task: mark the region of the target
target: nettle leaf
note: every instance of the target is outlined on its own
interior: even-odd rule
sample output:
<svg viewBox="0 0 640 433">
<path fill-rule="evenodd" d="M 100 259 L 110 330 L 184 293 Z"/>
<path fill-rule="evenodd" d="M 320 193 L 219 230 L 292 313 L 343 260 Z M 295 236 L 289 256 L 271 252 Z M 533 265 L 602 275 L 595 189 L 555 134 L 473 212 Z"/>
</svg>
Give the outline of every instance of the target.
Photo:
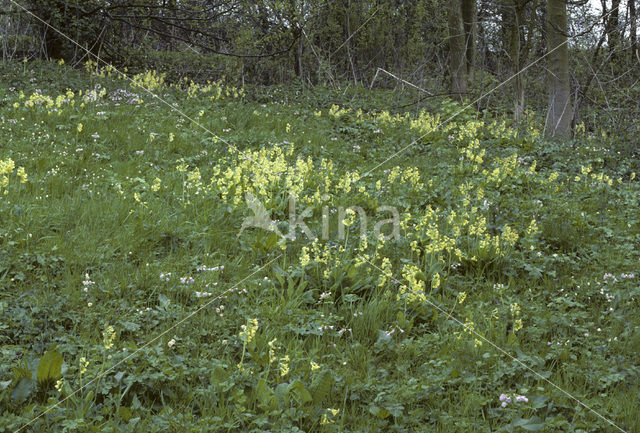
<svg viewBox="0 0 640 433">
<path fill-rule="evenodd" d="M 63 357 L 57 350 L 53 349 L 45 353 L 39 362 L 36 376 L 39 383 L 43 383 L 48 381 L 57 379 L 61 377 L 61 373 Z"/>
</svg>

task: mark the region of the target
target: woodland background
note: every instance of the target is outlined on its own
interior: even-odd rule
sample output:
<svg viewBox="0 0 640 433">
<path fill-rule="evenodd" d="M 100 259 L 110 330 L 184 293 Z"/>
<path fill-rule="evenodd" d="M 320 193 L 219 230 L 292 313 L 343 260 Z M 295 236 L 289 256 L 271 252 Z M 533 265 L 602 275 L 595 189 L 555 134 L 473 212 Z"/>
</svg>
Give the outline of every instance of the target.
<svg viewBox="0 0 640 433">
<path fill-rule="evenodd" d="M 477 108 L 510 111 L 518 121 L 528 109 L 546 112 L 546 136 L 568 137 L 575 125 L 584 122 L 587 127 L 601 121 L 630 137 L 637 131 L 640 60 L 637 37 L 637 0 L 546 1 L 534 0 L 419 0 L 335 1 L 313 0 L 192 0 L 28 1 L 22 3 L 23 8 L 7 0 L 0 11 L 0 25 L 3 59 L 30 57 L 62 59 L 73 65 L 87 60 L 87 53 L 47 26 L 45 22 L 81 43 L 82 47 L 117 67 L 126 67 L 131 71 L 156 69 L 167 72 L 169 82 L 186 77 L 198 81 L 231 78 L 241 84 L 269 84 L 297 82 L 304 86 L 324 85 L 338 87 L 350 84 L 392 87 L 414 85 L 420 88 L 424 99 L 449 96 L 473 101 L 485 91 L 516 74 L 499 92 L 477 102 Z M 41 18 L 42 22 L 27 14 L 25 8 Z M 543 60 L 528 68 L 529 64 L 544 56 Z"/>
</svg>

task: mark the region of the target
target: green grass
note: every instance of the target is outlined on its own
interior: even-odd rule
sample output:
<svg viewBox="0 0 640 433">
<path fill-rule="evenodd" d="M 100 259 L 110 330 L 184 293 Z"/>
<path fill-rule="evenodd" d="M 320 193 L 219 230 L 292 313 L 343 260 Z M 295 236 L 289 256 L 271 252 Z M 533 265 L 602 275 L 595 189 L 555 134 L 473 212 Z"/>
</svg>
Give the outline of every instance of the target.
<svg viewBox="0 0 640 433">
<path fill-rule="evenodd" d="M 150 82 L 156 92 L 214 134 L 217 138 L 121 78 L 86 74 L 46 63 L 2 64 L 4 84 L 0 84 L 0 161 L 14 160 L 14 169 L 5 168 L 8 185 L 0 188 L 0 431 L 15 431 L 51 407 L 22 431 L 539 431 L 594 432 L 618 430 L 562 392 L 561 388 L 626 431 L 638 431 L 640 325 L 638 312 L 640 241 L 638 161 L 617 152 L 628 145 L 595 132 L 581 132 L 570 144 L 549 143 L 539 138 L 539 120 L 532 116 L 516 129 L 507 120 L 469 111 L 431 132 L 430 128 L 459 109 L 448 101 L 418 111 L 394 113 L 399 99 L 391 93 L 351 89 L 349 94 L 325 89 L 249 88 L 242 92 L 220 83 L 205 91 Z M 299 229 L 295 240 L 283 240 L 265 230 L 248 228 L 238 237 L 244 218 L 253 215 L 244 200 L 250 190 L 265 205 L 283 233 L 289 230 L 288 200 L 291 189 L 298 195 L 298 212 L 309 206 L 312 215 L 304 221 L 320 236 L 324 206 L 330 223 L 329 238 L 312 243 Z M 348 227 L 346 239 L 337 238 L 338 207 L 359 206 L 369 215 L 366 245 L 359 239 L 361 220 Z M 401 222 L 398 239 L 379 241 L 373 237 L 373 224 L 391 216 L 379 207 L 395 206 Z M 54 102 L 24 106 L 37 88 Z M 526 396 L 528 400 L 501 407 L 501 393 Z M 58 108 L 54 101 L 68 86 L 75 94 Z M 98 83 L 107 92 L 91 101 L 83 99 Z M 368 171 L 417 138 L 417 143 L 385 164 Z M 29 179 L 22 183 L 17 167 L 23 167 Z M 391 269 L 385 278 L 377 268 Z"/>
</svg>

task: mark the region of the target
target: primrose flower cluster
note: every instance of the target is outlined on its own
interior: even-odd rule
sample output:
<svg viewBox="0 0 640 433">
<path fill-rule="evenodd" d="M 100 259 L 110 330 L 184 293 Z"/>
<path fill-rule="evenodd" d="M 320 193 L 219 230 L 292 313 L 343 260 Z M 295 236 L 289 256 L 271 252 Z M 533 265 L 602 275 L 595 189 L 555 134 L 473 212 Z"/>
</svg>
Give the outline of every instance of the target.
<svg viewBox="0 0 640 433">
<path fill-rule="evenodd" d="M 0 160 L 0 194 L 8 195 L 8 187 L 10 183 L 10 176 L 13 175 L 15 168 L 15 162 L 10 158 L 4 160 Z M 28 175 L 23 167 L 19 167 L 16 171 L 15 175 L 18 177 L 20 183 L 26 183 L 28 179 Z"/>
<path fill-rule="evenodd" d="M 179 160 L 176 170 L 185 174 L 185 187 L 187 192 L 197 196 L 205 193 L 215 195 L 232 204 L 237 205 L 244 202 L 246 193 L 252 193 L 268 210 L 278 206 L 280 196 L 284 191 L 296 198 L 302 206 L 321 205 L 324 197 L 334 194 L 343 195 L 352 192 L 360 178 L 358 171 L 345 173 L 341 176 L 336 173 L 333 162 L 323 158 L 319 162 L 315 162 L 309 157 L 305 159 L 295 157 L 295 147 L 291 145 L 274 145 L 257 150 L 240 153 L 235 149 L 231 148 L 232 157 L 224 159 L 213 167 L 213 175 L 207 184 L 203 179 L 198 167 L 191 167 Z M 365 188 L 361 185 L 356 191 L 365 194 Z"/>
</svg>

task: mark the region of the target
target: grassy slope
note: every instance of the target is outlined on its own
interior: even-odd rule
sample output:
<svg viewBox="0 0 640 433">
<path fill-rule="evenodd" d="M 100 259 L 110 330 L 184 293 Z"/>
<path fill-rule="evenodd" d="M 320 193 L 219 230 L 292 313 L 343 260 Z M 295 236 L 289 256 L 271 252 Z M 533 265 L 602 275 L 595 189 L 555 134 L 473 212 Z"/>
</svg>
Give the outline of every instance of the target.
<svg viewBox="0 0 640 433">
<path fill-rule="evenodd" d="M 468 112 L 368 175 L 353 179 L 353 170 L 362 174 L 437 124 L 431 114 L 386 115 L 380 109 L 397 103 L 395 95 L 363 92 L 347 96 L 327 90 L 262 89 L 211 99 L 220 86 L 188 92 L 165 86 L 154 90 L 209 130 L 251 155 L 249 160 L 122 79 L 87 75 L 48 64 L 4 65 L 0 117 L 0 160 L 13 159 L 16 165 L 0 204 L 0 357 L 0 431 L 12 431 L 64 396 L 72 396 L 29 427 L 38 431 L 174 431 L 493 431 L 520 423 L 546 431 L 614 431 L 611 426 L 489 344 L 482 336 L 628 431 L 640 430 L 637 408 L 640 339 L 637 280 L 639 235 L 637 161 L 616 153 L 615 139 L 582 132 L 571 146 L 546 143 L 536 137 L 535 121 L 517 132 L 490 118 L 482 123 Z M 312 245 L 301 235 L 285 244 L 254 228 L 237 235 L 245 216 L 252 215 L 243 201 L 246 189 L 257 193 L 286 232 L 288 181 L 299 187 L 300 206 L 314 209 L 309 225 L 320 234 L 321 207 L 360 205 L 372 216 L 379 205 L 397 206 L 403 222 L 399 241 L 358 243 L 357 221 L 345 241 L 335 238 L 336 213 L 330 212 L 332 241 Z M 38 358 L 54 347 L 63 355 L 63 381 L 39 384 L 21 377 L 35 374 Z M 53 98 L 54 106 L 24 106 L 36 88 Z M 500 407 L 500 393 L 526 395 L 530 401 Z M 83 96 L 99 82 L 107 94 L 83 105 Z M 387 258 L 395 279 L 382 277 L 365 259 L 381 267 Z M 447 119 L 458 107 L 445 103 L 432 113 Z M 71 86 L 75 95 L 56 109 L 55 98 Z M 102 376 L 108 368 L 162 334 L 133 357 Z M 196 297 L 195 292 L 225 293 L 220 299 Z M 29 180 L 20 184 L 16 166 L 24 166 Z M 183 324 L 163 335 L 164 330 L 188 317 Z M 255 336 L 251 330 L 253 317 L 259 319 Z M 429 306 L 430 301 L 440 305 L 447 315 Z M 352 110 L 330 109 L 335 102 Z M 203 266 L 224 269 L 198 271 Z"/>
</svg>

